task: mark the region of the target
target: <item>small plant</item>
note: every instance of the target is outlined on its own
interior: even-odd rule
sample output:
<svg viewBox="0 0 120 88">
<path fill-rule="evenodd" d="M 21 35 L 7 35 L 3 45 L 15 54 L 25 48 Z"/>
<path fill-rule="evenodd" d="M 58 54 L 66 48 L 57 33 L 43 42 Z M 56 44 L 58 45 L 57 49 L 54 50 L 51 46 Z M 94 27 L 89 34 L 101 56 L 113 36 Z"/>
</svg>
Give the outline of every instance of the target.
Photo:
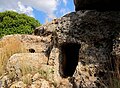
<svg viewBox="0 0 120 88">
<path fill-rule="evenodd" d="M 116 78 L 113 78 L 112 82 L 113 80 L 113 84 L 114 88 L 120 88 L 120 80 Z"/>
<path fill-rule="evenodd" d="M 39 71 L 38 71 L 41 76 L 42 77 L 46 79 L 48 78 L 48 75 L 46 71 L 40 69 Z"/>
<path fill-rule="evenodd" d="M 50 79 L 50 75 L 54 73 L 53 69 L 51 68 L 50 68 L 46 70 L 39 68 L 37 72 L 39 72 L 39 73 L 41 76 L 43 78 L 50 81 L 51 77 Z"/>
<path fill-rule="evenodd" d="M 32 78 L 31 74 L 28 74 L 24 76 L 21 78 L 21 81 L 25 84 L 31 84 L 32 83 L 32 79 L 31 76 Z"/>
<path fill-rule="evenodd" d="M 36 68 L 33 67 L 24 62 L 21 62 L 20 65 L 21 74 L 24 75 L 31 73 L 33 73 L 37 72 Z"/>
</svg>

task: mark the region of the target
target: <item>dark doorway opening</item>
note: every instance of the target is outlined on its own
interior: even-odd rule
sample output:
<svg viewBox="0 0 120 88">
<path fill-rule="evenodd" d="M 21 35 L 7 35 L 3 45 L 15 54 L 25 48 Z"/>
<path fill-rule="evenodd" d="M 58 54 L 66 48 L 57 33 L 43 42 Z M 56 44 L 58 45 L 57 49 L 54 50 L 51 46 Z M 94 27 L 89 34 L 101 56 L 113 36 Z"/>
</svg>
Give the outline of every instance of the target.
<svg viewBox="0 0 120 88">
<path fill-rule="evenodd" d="M 70 77 L 73 76 L 74 73 L 77 65 L 78 65 L 79 54 L 80 44 L 74 43 L 66 43 L 68 44 L 63 44 L 61 47 L 61 53 L 60 62 L 59 69 L 60 75 L 64 78 L 68 77 L 69 75 Z"/>
</svg>

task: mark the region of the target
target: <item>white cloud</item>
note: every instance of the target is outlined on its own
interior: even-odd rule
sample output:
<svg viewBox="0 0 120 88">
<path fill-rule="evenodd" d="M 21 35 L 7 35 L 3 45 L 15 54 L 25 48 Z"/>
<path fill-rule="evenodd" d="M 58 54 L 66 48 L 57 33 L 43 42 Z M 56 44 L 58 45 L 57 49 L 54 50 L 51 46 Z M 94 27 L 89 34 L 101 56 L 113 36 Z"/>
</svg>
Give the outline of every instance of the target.
<svg viewBox="0 0 120 88">
<path fill-rule="evenodd" d="M 28 6 L 25 7 L 19 0 L 18 5 L 18 12 L 27 14 L 28 15 L 34 17 L 33 15 L 33 11 L 32 7 Z"/>
<path fill-rule="evenodd" d="M 13 9 L 17 8 L 17 1 L 15 0 L 8 0 L 10 1 L 4 0 L 0 0 L 0 9 L 1 7 L 0 11 L 3 11 Z"/>
<path fill-rule="evenodd" d="M 68 12 L 67 10 L 63 9 L 60 8 L 58 11 L 58 7 L 61 3 L 59 2 L 63 2 L 66 7 L 67 1 L 68 0 L 0 0 L 0 12 L 3 11 L 8 10 L 12 10 L 20 13 L 24 13 L 30 16 L 34 16 L 33 12 L 33 8 L 43 12 L 47 14 L 47 18 L 46 16 L 47 19 L 51 19 L 56 17 L 56 12 L 59 12 L 64 14 L 64 13 Z"/>
<path fill-rule="evenodd" d="M 31 0 L 19 0 L 23 3 L 25 4 L 23 5 L 31 6 L 31 7 L 36 9 L 40 11 L 42 11 L 47 14 L 49 18 L 51 18 L 55 17 L 54 11 L 57 10 L 57 6 L 58 2 L 57 4 L 58 0 L 33 0 L 35 1 Z"/>
<path fill-rule="evenodd" d="M 33 12 L 33 8 L 38 10 L 41 11 L 42 11 L 47 14 L 49 18 L 51 18 L 55 17 L 55 14 L 54 13 L 57 8 L 58 0 L 8 0 L 10 1 L 6 0 L 0 0 L 0 11 L 11 10 L 16 10 L 14 11 L 25 13 L 29 15 L 33 15 L 32 10 Z"/>
</svg>

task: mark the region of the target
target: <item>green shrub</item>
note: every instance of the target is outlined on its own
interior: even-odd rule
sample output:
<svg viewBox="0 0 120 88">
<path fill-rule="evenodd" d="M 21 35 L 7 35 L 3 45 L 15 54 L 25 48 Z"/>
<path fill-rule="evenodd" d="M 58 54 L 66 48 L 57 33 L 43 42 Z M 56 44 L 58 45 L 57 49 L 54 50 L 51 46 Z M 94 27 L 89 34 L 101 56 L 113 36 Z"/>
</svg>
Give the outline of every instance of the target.
<svg viewBox="0 0 120 88">
<path fill-rule="evenodd" d="M 0 12 L 0 37 L 5 36 L 3 35 L 18 34 L 31 34 L 34 30 L 36 27 L 40 26 L 40 23 L 32 17 L 30 17 L 24 14 L 20 14 L 16 12 L 10 11 L 6 11 L 4 12 Z"/>
</svg>

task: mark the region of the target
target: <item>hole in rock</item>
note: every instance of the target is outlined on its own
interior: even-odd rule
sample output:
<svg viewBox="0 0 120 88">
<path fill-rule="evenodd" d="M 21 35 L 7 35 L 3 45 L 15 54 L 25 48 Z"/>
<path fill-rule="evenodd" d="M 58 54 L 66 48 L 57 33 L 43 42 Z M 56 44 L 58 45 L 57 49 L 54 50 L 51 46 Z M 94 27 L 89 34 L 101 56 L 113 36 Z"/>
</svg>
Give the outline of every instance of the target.
<svg viewBox="0 0 120 88">
<path fill-rule="evenodd" d="M 31 48 L 29 50 L 30 53 L 35 53 L 35 50 Z"/>
<path fill-rule="evenodd" d="M 74 43 L 66 43 L 68 44 L 63 44 L 61 47 L 61 55 L 59 69 L 60 75 L 64 78 L 68 77 L 69 76 L 73 76 L 74 73 L 77 65 L 78 65 L 78 61 L 79 55 L 80 44 Z"/>
</svg>

